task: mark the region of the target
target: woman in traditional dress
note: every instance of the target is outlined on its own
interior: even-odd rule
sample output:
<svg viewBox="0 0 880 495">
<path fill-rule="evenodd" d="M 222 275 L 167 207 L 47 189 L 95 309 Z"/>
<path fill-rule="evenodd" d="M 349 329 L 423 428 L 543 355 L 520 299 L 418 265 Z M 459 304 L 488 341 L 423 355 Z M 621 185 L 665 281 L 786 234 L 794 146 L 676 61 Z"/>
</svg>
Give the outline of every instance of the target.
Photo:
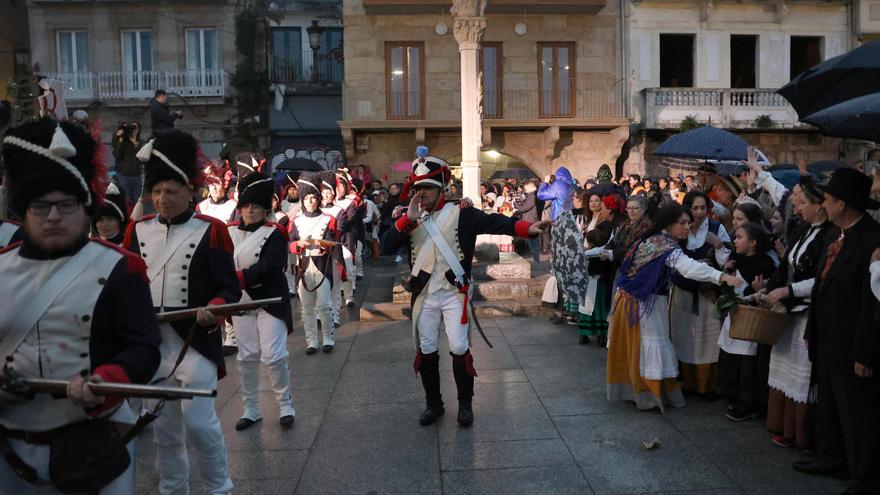
<svg viewBox="0 0 880 495">
<path fill-rule="evenodd" d="M 810 408 L 815 399 L 810 393 L 812 363 L 810 361 L 804 336 L 811 293 L 819 260 L 825 245 L 825 239 L 833 227 L 822 205 L 824 196 L 809 177 L 804 177 L 796 188 L 798 193 L 792 195 L 795 210 L 808 226 L 797 238 L 792 240 L 783 258 L 783 263 L 768 284 L 767 300 L 772 304 L 779 302 L 794 316 L 794 322 L 773 347 L 770 360 L 768 411 L 766 428 L 775 434 L 771 441 L 782 447 L 796 446 L 802 449 L 813 449 L 813 431 Z"/>
<path fill-rule="evenodd" d="M 685 402 L 677 380 L 678 366 L 675 350 L 669 338 L 668 303 L 668 282 L 673 271 L 686 278 L 706 283 L 739 285 L 743 282 L 687 256 L 678 243 L 688 237 L 691 219 L 689 212 L 676 203 L 660 207 L 655 219 L 655 226 L 624 260 L 615 283 L 617 290 L 612 310 L 609 352 L 607 363 L 607 392 L 609 400 L 631 400 L 639 409 L 646 410 L 658 407 L 664 412 L 666 402 L 676 407 L 683 407 Z"/>
<path fill-rule="evenodd" d="M 587 190 L 579 189 L 572 194 L 572 208 L 571 213 L 580 235 L 580 251 L 585 252 L 587 247 L 586 236 L 595 226 L 599 219 L 601 208 L 601 196 L 592 196 Z M 583 316 L 579 311 L 580 306 L 583 302 L 586 286 L 582 290 L 578 290 L 577 298 L 572 291 L 568 291 L 564 300 L 564 311 L 566 323 L 578 327 Z M 586 262 L 585 253 L 579 255 Z M 586 283 L 587 278 L 585 274 L 582 280 Z M 585 263 L 582 268 L 588 269 Z"/>
<path fill-rule="evenodd" d="M 719 339 L 722 322 L 716 317 L 714 307 L 714 290 L 693 280 L 689 280 L 685 277 L 675 276 L 673 280 L 671 315 L 671 338 L 679 360 L 683 389 L 695 391 L 708 399 L 714 398 L 717 375 L 717 364 L 719 356 Z M 683 205 L 691 214 L 694 219 L 686 238 L 685 254 L 691 258 L 715 267 L 723 267 L 731 252 L 724 244 L 732 241 L 722 224 L 710 218 L 712 203 L 704 191 L 691 191 L 685 197 Z"/>
<path fill-rule="evenodd" d="M 608 323 L 615 267 L 612 261 L 604 259 L 598 256 L 594 256 L 589 260 L 588 271 L 589 276 L 586 296 L 579 306 L 579 330 L 581 337 L 581 344 L 587 344 L 590 337 L 595 337 L 599 346 L 604 347 L 607 343 Z M 598 248 L 604 248 L 611 240 L 615 230 L 626 220 L 623 214 L 623 201 L 617 194 L 608 194 L 601 199 L 600 208 L 595 226 L 587 235 L 587 247 L 591 249 Z M 591 203 L 598 196 L 594 194 L 590 199 Z"/>
</svg>

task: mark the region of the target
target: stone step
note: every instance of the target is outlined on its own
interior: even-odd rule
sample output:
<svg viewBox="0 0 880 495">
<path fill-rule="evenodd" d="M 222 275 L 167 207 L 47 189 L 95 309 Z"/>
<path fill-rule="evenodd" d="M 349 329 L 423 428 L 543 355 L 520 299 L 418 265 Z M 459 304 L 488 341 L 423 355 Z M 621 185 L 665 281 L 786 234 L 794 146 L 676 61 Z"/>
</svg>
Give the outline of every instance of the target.
<svg viewBox="0 0 880 495">
<path fill-rule="evenodd" d="M 501 301 L 540 298 L 543 294 L 544 286 L 548 277 L 547 275 L 534 279 L 518 279 L 499 281 L 481 281 L 476 283 L 474 287 L 474 301 Z M 391 292 L 392 296 L 391 302 L 398 303 L 408 303 L 411 297 L 410 293 L 404 290 L 398 283 Z M 372 302 L 382 302 L 388 300 L 367 299 Z"/>
<path fill-rule="evenodd" d="M 474 301 L 473 306 L 478 318 L 488 318 L 514 316 L 548 317 L 552 314 L 553 310 L 542 305 L 540 298 L 529 298 L 515 301 Z M 407 320 L 411 318 L 411 309 L 408 303 L 398 303 L 389 302 L 385 303 L 364 303 L 360 309 L 360 321 L 396 321 Z"/>
<path fill-rule="evenodd" d="M 472 275 L 475 281 L 486 280 L 513 279 L 529 279 L 532 275 L 532 268 L 531 263 L 515 253 L 501 253 L 500 261 L 491 262 L 477 262 L 472 265 Z"/>
</svg>

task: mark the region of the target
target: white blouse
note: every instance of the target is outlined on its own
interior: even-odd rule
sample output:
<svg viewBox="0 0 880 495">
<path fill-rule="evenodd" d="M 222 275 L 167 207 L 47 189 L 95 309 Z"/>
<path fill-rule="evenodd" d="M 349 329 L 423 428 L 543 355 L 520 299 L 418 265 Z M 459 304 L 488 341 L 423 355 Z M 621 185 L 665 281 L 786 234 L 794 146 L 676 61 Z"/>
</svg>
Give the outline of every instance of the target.
<svg viewBox="0 0 880 495">
<path fill-rule="evenodd" d="M 700 226 L 695 234 L 692 230 L 688 232 L 688 238 L 687 247 L 690 251 L 698 249 L 706 243 L 706 238 L 709 232 L 709 220 L 707 217 Z M 721 249 L 715 249 L 715 256 L 718 266 L 723 266 L 730 255 L 730 250 L 723 246 Z M 720 224 L 717 236 L 726 244 L 732 241 L 724 226 Z"/>
<path fill-rule="evenodd" d="M 710 282 L 719 285 L 722 273 L 705 263 L 697 261 L 689 257 L 682 250 L 678 249 L 672 255 L 667 258 L 666 263 L 668 267 L 673 268 L 682 276 L 688 279 L 700 282 Z"/>
</svg>

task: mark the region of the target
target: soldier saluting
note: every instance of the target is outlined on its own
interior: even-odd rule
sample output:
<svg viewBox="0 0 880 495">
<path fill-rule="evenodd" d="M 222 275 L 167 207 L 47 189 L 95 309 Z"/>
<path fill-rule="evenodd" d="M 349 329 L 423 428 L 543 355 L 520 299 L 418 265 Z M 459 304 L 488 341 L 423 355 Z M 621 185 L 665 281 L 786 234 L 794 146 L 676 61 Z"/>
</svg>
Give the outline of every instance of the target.
<svg viewBox="0 0 880 495">
<path fill-rule="evenodd" d="M 473 423 L 472 398 L 476 373 L 470 351 L 469 331 L 472 314 L 469 304 L 471 296 L 471 268 L 477 234 L 496 234 L 526 237 L 539 235 L 546 224 L 525 222 L 500 214 L 487 214 L 475 208 L 461 208 L 456 204 L 446 201 L 446 189 L 452 177 L 446 160 L 429 156 L 427 147 L 419 147 L 412 171 L 401 195 L 402 202 L 413 192 L 408 209 L 385 234 L 382 250 L 387 254 L 393 254 L 406 242 L 410 247 L 413 328 L 417 353 L 414 364 L 415 371 L 420 374 L 426 397 L 427 406 L 419 419 L 421 425 L 433 424 L 445 412 L 440 391 L 438 339 L 442 319 L 448 339 L 459 404 L 457 419 L 460 425 L 467 427 Z"/>
<path fill-rule="evenodd" d="M 198 144 L 191 135 L 171 129 L 149 142 L 139 151 L 138 156 L 145 164 L 145 190 L 150 191 L 157 213 L 128 226 L 124 247 L 142 257 L 146 264 L 153 304 L 157 312 L 200 307 L 196 319 L 183 320 L 160 324 L 162 360 L 155 378 L 169 377 L 170 385 L 213 390 L 226 371 L 222 351 L 222 331 L 217 326 L 223 321 L 204 307 L 237 302 L 242 296 L 233 259 L 233 246 L 227 227 L 222 221 L 195 213 L 190 205 L 198 172 L 196 163 Z M 214 399 L 203 397 L 181 403 L 167 403 L 153 429 L 158 450 L 159 492 L 165 494 L 187 493 L 189 473 L 186 434 L 192 443 L 202 479 L 208 494 L 229 493 L 233 487 L 228 470 L 227 452 L 221 427 L 216 412 Z"/>
<path fill-rule="evenodd" d="M 13 372 L 28 378 L 67 380 L 66 398 L 57 399 L 47 394 L 35 394 L 29 400 L 4 391 L 0 392 L 0 448 L 6 461 L 0 461 L 0 485 L 5 493 L 62 493 L 58 487 L 105 494 L 135 494 L 135 443 L 124 444 L 113 439 L 119 424 L 134 424 L 136 417 L 124 400 L 93 395 L 90 382 L 145 383 L 154 375 L 160 360 L 159 337 L 143 260 L 102 240 L 88 240 L 90 217 L 102 204 L 107 182 L 105 152 L 80 126 L 43 119 L 10 129 L 3 141 L 3 155 L 8 174 L 12 209 L 23 221 L 24 240 L 12 244 L 0 253 L 0 356 L 4 360 L 7 376 Z M 98 454 L 110 444 L 118 447 L 107 450 L 114 458 L 96 465 L 81 461 Z"/>
</svg>

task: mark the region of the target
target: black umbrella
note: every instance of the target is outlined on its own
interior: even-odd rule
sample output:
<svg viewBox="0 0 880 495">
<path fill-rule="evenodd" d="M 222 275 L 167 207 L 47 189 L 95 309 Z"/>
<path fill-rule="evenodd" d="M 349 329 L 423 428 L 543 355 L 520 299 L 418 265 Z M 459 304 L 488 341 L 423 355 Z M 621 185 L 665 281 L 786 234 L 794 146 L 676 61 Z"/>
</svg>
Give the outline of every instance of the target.
<svg viewBox="0 0 880 495">
<path fill-rule="evenodd" d="M 801 119 L 802 121 L 817 126 L 825 135 L 841 137 L 864 139 L 872 141 L 880 141 L 880 93 L 874 93 L 869 95 L 858 97 L 824 109 Z"/>
<path fill-rule="evenodd" d="M 777 92 L 787 99 L 802 120 L 809 115 L 842 102 L 861 96 L 880 91 L 880 40 L 860 46 L 848 53 L 827 60 L 803 72 Z"/>
<path fill-rule="evenodd" d="M 317 162 L 313 160 L 304 158 L 290 158 L 283 161 L 277 166 L 276 165 L 275 170 L 289 170 L 312 171 L 321 171 L 325 169 Z"/>
<path fill-rule="evenodd" d="M 749 146 L 747 142 L 738 136 L 727 131 L 711 126 L 704 126 L 672 136 L 654 150 L 653 155 L 667 157 L 728 161 L 738 161 L 747 159 L 747 150 Z"/>
<path fill-rule="evenodd" d="M 526 180 L 538 177 L 532 170 L 524 168 L 510 168 L 505 170 L 499 170 L 493 173 L 489 180 L 502 179 L 511 179 Z"/>
</svg>

